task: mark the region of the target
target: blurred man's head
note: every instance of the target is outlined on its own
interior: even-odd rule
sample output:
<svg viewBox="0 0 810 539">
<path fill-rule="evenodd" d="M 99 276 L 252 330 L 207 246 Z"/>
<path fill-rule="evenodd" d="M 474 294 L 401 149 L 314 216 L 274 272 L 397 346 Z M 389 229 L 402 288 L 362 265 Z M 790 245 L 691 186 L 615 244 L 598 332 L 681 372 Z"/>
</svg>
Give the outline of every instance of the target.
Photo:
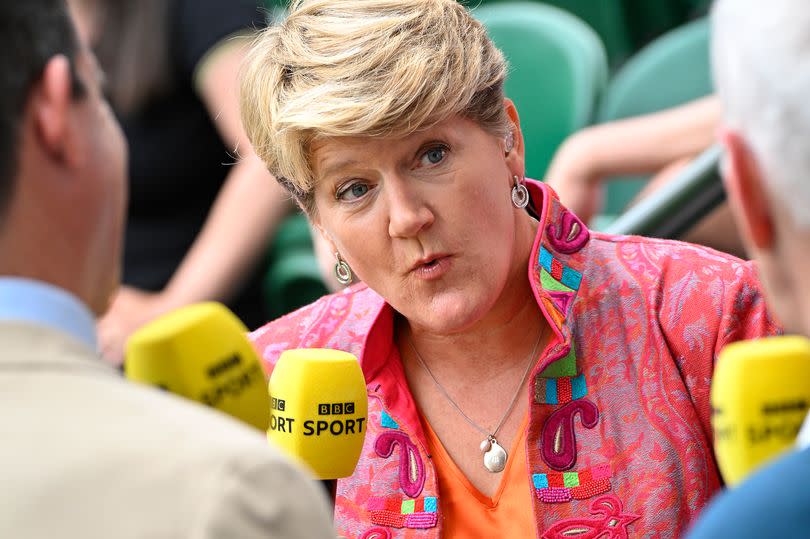
<svg viewBox="0 0 810 539">
<path fill-rule="evenodd" d="M 97 314 L 103 312 L 119 280 L 123 219 L 126 196 L 126 148 L 122 133 L 102 94 L 102 76 L 90 50 L 79 41 L 63 0 L 27 0 L 0 3 L 0 89 L 0 275 L 14 275 L 46 281 L 73 292 Z"/>
<path fill-rule="evenodd" d="M 720 135 L 728 153 L 723 168 L 730 201 L 749 252 L 758 262 L 770 306 L 790 332 L 810 334 L 810 272 L 805 266 L 810 260 L 810 13 L 806 0 L 716 0 L 712 13 L 712 59 L 715 84 L 724 107 L 724 126 Z"/>
</svg>

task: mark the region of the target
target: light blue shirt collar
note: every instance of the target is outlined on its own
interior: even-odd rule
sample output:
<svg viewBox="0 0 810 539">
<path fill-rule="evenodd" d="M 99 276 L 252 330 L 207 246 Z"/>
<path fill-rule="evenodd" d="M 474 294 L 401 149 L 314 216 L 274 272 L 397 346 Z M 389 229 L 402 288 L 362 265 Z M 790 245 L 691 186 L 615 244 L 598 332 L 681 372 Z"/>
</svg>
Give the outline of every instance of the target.
<svg viewBox="0 0 810 539">
<path fill-rule="evenodd" d="M 95 319 L 88 307 L 72 294 L 53 285 L 40 281 L 14 277 L 0 277 L 0 321 L 23 321 L 42 325 L 65 332 L 96 350 L 97 346 Z"/>
</svg>

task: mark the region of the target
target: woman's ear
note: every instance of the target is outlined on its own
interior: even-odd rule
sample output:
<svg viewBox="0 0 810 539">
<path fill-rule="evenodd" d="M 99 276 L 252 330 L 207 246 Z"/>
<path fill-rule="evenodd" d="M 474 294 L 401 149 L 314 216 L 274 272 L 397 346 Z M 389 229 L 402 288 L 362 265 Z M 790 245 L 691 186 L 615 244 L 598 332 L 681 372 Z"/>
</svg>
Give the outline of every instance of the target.
<svg viewBox="0 0 810 539">
<path fill-rule="evenodd" d="M 511 173 L 521 178 L 525 177 L 525 148 L 518 112 L 513 102 L 508 98 L 504 98 L 504 109 L 510 122 L 510 133 L 504 138 L 504 153 Z"/>
<path fill-rule="evenodd" d="M 722 168 L 722 174 L 730 203 L 735 214 L 738 227 L 751 246 L 759 250 L 769 250 L 774 246 L 775 240 L 774 219 L 768 193 L 763 183 L 763 179 L 755 157 L 742 137 L 734 131 L 722 129 L 718 135 L 726 151 Z"/>
<path fill-rule="evenodd" d="M 57 55 L 50 59 L 46 64 L 31 103 L 36 130 L 41 146 L 53 159 L 61 161 L 70 160 L 72 156 L 69 150 L 73 141 L 72 137 L 70 117 L 70 110 L 72 102 L 72 81 L 69 60 L 63 55 Z"/>
</svg>

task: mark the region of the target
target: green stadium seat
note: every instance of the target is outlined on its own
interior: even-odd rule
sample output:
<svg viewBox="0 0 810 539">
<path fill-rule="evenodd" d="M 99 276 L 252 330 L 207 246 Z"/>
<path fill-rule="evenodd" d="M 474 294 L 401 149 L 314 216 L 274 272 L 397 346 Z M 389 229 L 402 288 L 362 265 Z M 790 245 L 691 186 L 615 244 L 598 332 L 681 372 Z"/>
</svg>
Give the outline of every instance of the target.
<svg viewBox="0 0 810 539">
<path fill-rule="evenodd" d="M 708 46 L 709 40 L 709 22 L 705 18 L 690 23 L 669 32 L 652 42 L 629 60 L 610 82 L 603 98 L 598 115 L 600 123 L 645 114 L 676 106 L 712 93 L 713 89 L 710 72 Z M 597 219 L 597 223 L 605 223 L 621 213 L 646 182 L 646 177 L 621 177 L 608 182 L 604 215 Z"/>
<path fill-rule="evenodd" d="M 288 217 L 281 223 L 268 253 L 269 267 L 264 279 L 264 291 L 265 307 L 270 320 L 275 319 L 315 300 L 328 292 L 322 280 L 312 244 L 309 225 L 304 214 L 296 214 Z"/>
<path fill-rule="evenodd" d="M 506 95 L 516 103 L 526 144 L 526 170 L 529 177 L 542 179 L 551 158 L 559 145 L 567 136 L 590 123 L 594 117 L 596 102 L 606 83 L 608 70 L 604 48 L 598 37 L 588 25 L 572 15 L 560 9 L 539 3 L 525 2 L 497 2 L 476 7 L 472 14 L 486 25 L 491 38 L 504 53 L 510 64 L 509 74 L 505 87 Z"/>
<path fill-rule="evenodd" d="M 588 24 L 597 34 L 603 42 L 611 67 L 617 65 L 629 56 L 632 51 L 624 9 L 621 0 L 533 0 L 536 3 L 541 3 L 559 8 L 572 14 Z M 513 0 L 482 0 L 480 4 L 490 4 L 515 1 Z M 478 4 L 473 0 L 467 0 L 466 5 L 471 6 Z"/>
</svg>

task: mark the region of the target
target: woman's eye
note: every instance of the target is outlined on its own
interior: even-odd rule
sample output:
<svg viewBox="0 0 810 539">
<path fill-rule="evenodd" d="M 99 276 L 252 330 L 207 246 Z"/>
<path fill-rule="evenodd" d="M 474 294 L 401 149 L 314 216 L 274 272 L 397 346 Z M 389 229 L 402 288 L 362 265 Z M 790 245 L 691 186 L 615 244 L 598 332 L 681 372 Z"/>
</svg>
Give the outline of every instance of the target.
<svg viewBox="0 0 810 539">
<path fill-rule="evenodd" d="M 427 150 L 422 156 L 421 163 L 424 166 L 428 166 L 437 164 L 444 160 L 447 152 L 446 148 L 440 147 L 436 147 Z"/>
<path fill-rule="evenodd" d="M 337 194 L 337 198 L 341 200 L 349 201 L 357 199 L 363 197 L 369 190 L 368 185 L 361 183 L 354 183 L 340 190 Z"/>
</svg>

